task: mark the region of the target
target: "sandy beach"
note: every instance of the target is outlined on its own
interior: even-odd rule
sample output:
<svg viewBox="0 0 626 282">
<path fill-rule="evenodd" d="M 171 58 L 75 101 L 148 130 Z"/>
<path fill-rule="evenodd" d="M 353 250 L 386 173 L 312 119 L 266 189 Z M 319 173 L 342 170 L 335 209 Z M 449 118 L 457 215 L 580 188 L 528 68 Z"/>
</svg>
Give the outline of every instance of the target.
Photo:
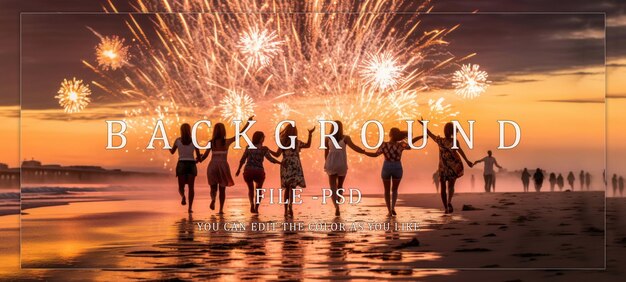
<svg viewBox="0 0 626 282">
<path fill-rule="evenodd" d="M 439 196 L 434 194 L 400 194 L 397 218 L 388 218 L 380 195 L 369 195 L 357 206 L 344 206 L 342 216 L 335 219 L 332 207 L 309 201 L 296 208 L 294 222 L 347 223 L 389 222 L 391 226 L 413 223 L 419 224 L 419 230 L 314 231 L 253 231 L 249 229 L 234 231 L 210 231 L 199 229 L 198 224 L 217 224 L 221 226 L 241 224 L 250 227 L 253 222 L 280 223 L 285 222 L 280 206 L 262 206 L 260 216 L 251 216 L 247 210 L 247 199 L 233 198 L 228 200 L 225 216 L 220 216 L 208 209 L 208 199 L 201 197 L 196 200 L 193 216 L 189 216 L 178 202 L 161 198 L 150 199 L 140 192 L 126 201 L 114 197 L 122 192 L 98 191 L 99 201 L 83 195 L 62 205 L 41 206 L 25 210 L 22 216 L 22 270 L 17 272 L 19 251 L 16 245 L 4 249 L 2 260 L 8 262 L 0 272 L 0 278 L 43 278 L 53 280 L 63 273 L 63 280 L 78 279 L 110 280 L 117 278 L 185 279 L 198 278 L 239 279 L 262 278 L 273 280 L 345 278 L 350 279 L 365 279 L 373 276 L 390 279 L 419 278 L 429 281 L 459 276 L 502 280 L 569 279 L 580 276 L 611 278 L 620 273 L 614 268 L 624 260 L 618 254 L 624 244 L 625 231 L 619 216 L 625 207 L 626 201 L 617 198 L 608 200 L 607 265 L 610 271 L 604 271 L 604 192 L 522 193 L 466 193 L 455 196 L 455 214 L 445 216 L 440 208 Z M 18 215 L 0 217 L 3 222 L 2 237 L 18 243 Z M 43 201 L 35 197 L 32 202 Z"/>
</svg>

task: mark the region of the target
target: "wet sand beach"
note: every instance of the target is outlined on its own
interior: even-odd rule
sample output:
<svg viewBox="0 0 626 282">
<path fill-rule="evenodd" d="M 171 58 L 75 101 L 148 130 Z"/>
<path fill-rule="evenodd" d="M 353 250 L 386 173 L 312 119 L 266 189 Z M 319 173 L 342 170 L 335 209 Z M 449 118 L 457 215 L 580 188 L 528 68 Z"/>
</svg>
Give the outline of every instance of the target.
<svg viewBox="0 0 626 282">
<path fill-rule="evenodd" d="M 8 279 L 32 277 L 55 279 L 66 268 L 126 269 L 124 271 L 98 270 L 80 271 L 80 277 L 101 280 L 120 278 L 186 279 L 195 278 L 241 279 L 258 278 L 282 280 L 315 278 L 346 278 L 363 279 L 374 276 L 384 278 L 421 277 L 427 280 L 463 275 L 511 278 L 569 277 L 570 271 L 533 271 L 515 272 L 498 270 L 516 268 L 577 268 L 604 268 L 604 194 L 600 192 L 565 192 L 561 193 L 478 193 L 458 194 L 455 198 L 455 214 L 443 215 L 438 194 L 400 194 L 397 218 L 388 218 L 380 195 L 367 195 L 360 205 L 343 207 L 342 217 L 335 219 L 331 205 L 323 206 L 306 198 L 303 206 L 296 206 L 294 222 L 345 223 L 387 222 L 391 225 L 406 223 L 419 223 L 419 231 L 393 230 L 329 231 L 253 231 L 249 229 L 236 231 L 209 231 L 198 228 L 198 223 L 250 227 L 253 222 L 284 223 L 281 206 L 263 205 L 259 216 L 249 215 L 247 199 L 235 198 L 228 200 L 225 216 L 219 216 L 208 208 L 208 198 L 197 199 L 192 217 L 174 200 L 137 198 L 128 200 L 79 201 L 60 206 L 48 206 L 25 210 L 22 216 L 22 267 L 30 269 L 14 273 L 5 269 L 1 275 Z M 613 232 L 609 231 L 609 248 L 623 247 L 623 227 L 609 225 Z M 609 219 L 619 221 L 619 210 L 624 208 L 623 199 L 611 199 Z M 2 228 L 3 238 L 16 239 L 18 234 L 16 225 L 12 228 Z M 8 261 L 19 253 L 17 247 L 8 249 L 2 261 Z M 453 269 L 425 270 L 430 268 L 488 269 L 486 273 Z M 16 221 L 17 215 L 1 217 L 6 222 Z M 585 271 L 586 275 L 606 275 L 599 271 Z M 34 270 L 37 268 L 56 268 L 60 270 Z"/>
</svg>

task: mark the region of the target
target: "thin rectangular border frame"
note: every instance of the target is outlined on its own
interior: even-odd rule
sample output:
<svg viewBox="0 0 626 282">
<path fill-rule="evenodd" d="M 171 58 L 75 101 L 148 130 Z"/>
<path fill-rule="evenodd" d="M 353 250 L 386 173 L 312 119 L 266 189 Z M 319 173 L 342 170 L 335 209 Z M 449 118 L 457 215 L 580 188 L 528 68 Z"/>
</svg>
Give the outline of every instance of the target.
<svg viewBox="0 0 626 282">
<path fill-rule="evenodd" d="M 604 24 L 603 44 L 604 58 L 604 144 L 604 171 L 608 170 L 608 110 L 607 93 L 608 89 L 607 64 L 607 17 L 606 12 L 588 11 L 582 12 L 528 11 L 518 12 L 422 12 L 388 11 L 382 13 L 391 13 L 401 15 L 602 15 Z M 22 75 L 23 69 L 22 52 L 23 16 L 28 15 L 140 15 L 199 14 L 198 12 L 113 12 L 36 12 L 32 11 L 26 12 L 20 11 L 19 22 L 19 117 L 18 125 L 19 129 L 19 159 L 22 159 L 22 108 L 23 82 Z M 607 270 L 607 184 L 604 184 L 604 263 L 603 267 L 567 267 L 563 268 L 553 267 L 512 267 L 505 268 L 459 267 L 427 267 L 410 268 L 414 270 L 447 270 L 470 271 L 553 271 L 590 271 Z M 20 185 L 19 236 L 19 257 L 20 269 L 29 270 L 91 270 L 124 271 L 144 271 L 179 270 L 185 268 L 130 268 L 126 267 L 116 268 L 88 267 L 67 267 L 35 268 L 22 266 L 22 227 L 22 169 L 21 164 L 19 168 Z M 298 14 L 320 13 L 329 14 L 332 12 L 306 11 L 301 12 L 289 11 L 283 13 Z M 276 270 L 289 269 L 299 269 L 313 271 L 317 269 L 295 268 L 284 268 L 267 268 Z M 357 14 L 361 12 L 347 11 L 335 11 L 335 13 Z M 276 14 L 273 12 L 253 12 L 249 11 L 241 13 Z M 384 270 L 400 270 L 409 268 L 382 268 Z M 233 14 L 229 12 L 211 12 L 219 14 Z"/>
</svg>

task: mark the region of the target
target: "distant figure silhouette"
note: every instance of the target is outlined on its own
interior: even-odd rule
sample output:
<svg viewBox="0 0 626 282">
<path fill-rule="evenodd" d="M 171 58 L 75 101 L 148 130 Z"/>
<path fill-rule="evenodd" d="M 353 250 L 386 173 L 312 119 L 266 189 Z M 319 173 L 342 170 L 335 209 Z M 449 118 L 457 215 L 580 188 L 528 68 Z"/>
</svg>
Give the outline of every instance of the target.
<svg viewBox="0 0 626 282">
<path fill-rule="evenodd" d="M 536 171 L 533 176 L 535 187 L 536 192 L 540 192 L 541 189 L 543 184 L 544 179 L 544 175 L 541 169 L 537 167 Z"/>
<path fill-rule="evenodd" d="M 179 193 L 182 199 L 181 201 L 181 205 L 186 205 L 187 203 L 184 192 L 185 185 L 187 185 L 189 190 L 188 195 L 189 200 L 188 213 L 192 213 L 192 207 L 195 193 L 194 189 L 195 183 L 195 178 L 197 175 L 197 168 L 196 164 L 197 160 L 200 156 L 200 150 L 193 145 L 191 134 L 191 128 L 189 124 L 185 123 L 181 125 L 180 130 L 181 137 L 176 139 L 173 146 L 170 150 L 170 154 L 174 154 L 178 150 L 178 161 L 176 167 L 176 174 L 178 181 Z M 194 151 L 196 156 L 194 158 Z"/>
<path fill-rule="evenodd" d="M 585 174 L 583 170 L 581 170 L 579 175 L 579 179 L 580 185 L 581 190 L 584 190 L 585 176 Z"/>
<path fill-rule="evenodd" d="M 618 178 L 616 174 L 614 174 L 612 178 L 612 183 L 613 195 L 616 196 L 617 196 L 618 182 Z"/>
<path fill-rule="evenodd" d="M 335 216 L 340 216 L 340 210 L 338 202 L 339 196 L 342 192 L 337 189 L 343 189 L 343 185 L 348 170 L 346 146 L 359 153 L 363 153 L 366 151 L 354 144 L 350 137 L 344 135 L 343 124 L 337 120 L 337 131 L 333 136 L 340 148 L 336 148 L 333 142 L 328 137 L 325 141 L 327 150 L 324 151 L 325 161 L 324 169 L 328 176 L 330 188 L 332 192 L 332 199 L 335 209 Z"/>
<path fill-rule="evenodd" d="M 568 182 L 568 183 L 570 186 L 572 191 L 574 191 L 574 187 L 575 177 L 572 171 L 570 171 L 567 178 Z"/>
<path fill-rule="evenodd" d="M 557 181 L 556 174 L 554 173 L 550 173 L 549 175 L 549 179 L 550 191 L 554 191 L 554 187 L 555 187 Z"/>
<path fill-rule="evenodd" d="M 226 138 L 226 129 L 224 123 L 217 123 L 213 129 L 211 141 L 211 148 L 207 149 L 204 154 L 200 157 L 198 161 L 201 162 L 207 158 L 211 151 L 211 159 L 207 168 L 207 178 L 210 189 L 210 193 L 211 201 L 209 206 L 211 210 L 215 210 L 215 205 L 216 197 L 219 190 L 219 199 L 220 203 L 219 208 L 219 214 L 224 214 L 223 209 L 226 198 L 226 187 L 234 186 L 234 181 L 231 174 L 227 156 L 230 145 L 235 142 L 235 137 Z M 240 130 L 244 131 L 248 126 L 253 117 L 249 117 L 247 124 Z"/>
<path fill-rule="evenodd" d="M 437 170 L 433 175 L 432 178 L 433 178 L 433 182 L 435 185 L 437 193 L 439 193 L 439 189 L 440 183 L 439 174 Z"/>
<path fill-rule="evenodd" d="M 475 185 L 475 177 L 473 173 L 471 176 L 471 191 L 474 191 Z"/>
<path fill-rule="evenodd" d="M 586 172 L 585 177 L 585 182 L 587 190 L 590 190 L 591 178 L 591 174 L 588 172 Z"/>
<path fill-rule="evenodd" d="M 563 191 L 562 190 L 564 186 L 564 179 L 561 173 L 559 173 L 559 174 L 556 181 L 557 181 L 557 184 L 559 188 L 559 191 Z"/>
<path fill-rule="evenodd" d="M 623 196 L 624 186 L 624 179 L 621 175 L 619 178 L 619 186 L 620 196 Z"/>
<path fill-rule="evenodd" d="M 527 168 L 524 168 L 523 172 L 522 173 L 521 178 L 523 185 L 524 192 L 528 192 L 529 191 L 530 177 L 531 176 Z"/>
<path fill-rule="evenodd" d="M 262 188 L 266 177 L 263 162 L 266 159 L 275 164 L 280 164 L 281 162 L 273 158 L 270 153 L 270 149 L 263 145 L 265 138 L 264 133 L 260 131 L 255 131 L 252 137 L 252 143 L 256 149 L 252 149 L 249 145 L 245 150 L 240 160 L 239 166 L 236 172 L 236 176 L 240 176 L 241 169 L 245 163 L 243 175 L 244 181 L 246 182 L 248 189 L 248 196 L 250 204 L 250 212 L 254 214 L 258 214 L 258 209 L 260 205 L 256 203 L 257 195 L 257 190 Z"/>
<path fill-rule="evenodd" d="M 407 132 L 394 127 L 389 130 L 389 141 L 383 143 L 376 152 L 365 152 L 364 154 L 371 157 L 376 157 L 382 154 L 385 158 L 381 173 L 381 177 L 384 185 L 385 201 L 388 211 L 388 216 L 396 216 L 397 214 L 395 210 L 398 194 L 399 185 L 403 176 L 403 169 L 401 161 L 402 153 L 405 150 L 411 150 L 409 144 L 404 141 L 402 141 L 408 137 Z M 423 138 L 423 136 L 419 136 L 413 138 L 410 142 L 414 143 Z"/>
<path fill-rule="evenodd" d="M 607 184 L 607 180 L 608 182 L 606 174 L 606 170 L 603 170 L 603 174 L 602 178 L 603 176 L 603 180 L 605 187 Z"/>
<path fill-rule="evenodd" d="M 284 195 L 285 208 L 284 211 L 284 216 L 293 218 L 293 199 L 291 199 L 293 192 L 297 187 L 306 188 L 306 184 L 300 157 L 300 149 L 311 148 L 312 134 L 316 128 L 314 127 L 308 130 L 308 137 L 306 143 L 297 139 L 298 133 L 297 128 L 291 124 L 287 124 L 280 133 L 279 138 L 280 141 L 283 145 L 288 146 L 291 140 L 291 136 L 296 137 L 293 141 L 295 144 L 295 148 L 291 149 L 283 149 L 279 148 L 276 152 L 271 152 L 272 155 L 276 157 L 283 155 L 280 171 L 281 185 Z"/>
<path fill-rule="evenodd" d="M 441 198 L 446 214 L 453 212 L 452 198 L 454 194 L 454 189 L 455 183 L 458 178 L 462 177 L 464 173 L 464 169 L 461 157 L 463 158 L 469 167 L 473 167 L 473 163 L 469 161 L 465 154 L 461 148 L 456 149 L 452 149 L 454 129 L 453 123 L 449 122 L 444 125 L 444 137 L 438 136 L 427 130 L 427 135 L 439 145 L 439 172 L 441 184 Z"/>
<path fill-rule="evenodd" d="M 481 162 L 484 162 L 484 173 L 483 173 L 485 185 L 485 192 L 491 192 L 491 187 L 493 186 L 495 192 L 495 176 L 494 165 L 500 169 L 502 168 L 497 162 L 495 158 L 492 155 L 492 151 L 490 150 L 486 153 L 489 155 L 473 163 L 475 165 Z"/>
</svg>

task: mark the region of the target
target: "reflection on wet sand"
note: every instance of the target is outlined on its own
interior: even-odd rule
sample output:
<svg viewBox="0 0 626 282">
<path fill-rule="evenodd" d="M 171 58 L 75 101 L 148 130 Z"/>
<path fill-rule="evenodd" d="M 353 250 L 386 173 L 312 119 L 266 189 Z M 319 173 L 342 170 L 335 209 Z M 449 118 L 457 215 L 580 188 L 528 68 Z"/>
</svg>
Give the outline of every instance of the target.
<svg viewBox="0 0 626 282">
<path fill-rule="evenodd" d="M 329 223 L 344 224 L 347 228 L 343 231 L 291 231 L 282 229 L 271 231 L 254 231 L 249 227 L 254 223 L 283 223 L 275 218 L 263 220 L 263 216 L 249 215 L 237 212 L 219 216 L 213 215 L 206 219 L 194 221 L 192 216 L 182 218 L 176 222 L 176 236 L 154 245 L 157 250 L 151 251 L 132 252 L 131 256 L 142 256 L 147 259 L 157 257 L 170 257 L 175 261 L 159 266 L 167 268 L 180 268 L 185 270 L 170 270 L 169 274 L 181 279 L 192 278 L 210 278 L 217 279 L 233 276 L 243 279 L 255 279 L 261 278 L 285 280 L 296 280 L 311 275 L 324 278 L 349 277 L 355 270 L 375 272 L 378 276 L 389 277 L 400 274 L 410 275 L 416 261 L 441 258 L 433 252 L 422 252 L 415 250 L 416 245 L 411 244 L 418 233 L 397 231 L 392 227 L 400 221 L 384 216 L 372 220 L 388 223 L 391 229 L 386 231 L 359 231 L 349 230 L 350 222 L 346 218 L 356 218 L 367 227 L 363 212 L 381 204 L 369 198 L 370 205 L 355 207 L 355 211 L 351 212 L 346 211 L 344 217 L 330 217 Z M 294 220 L 284 221 L 288 224 L 302 222 L 306 225 L 311 222 L 320 220 L 314 215 L 303 213 Z M 244 223 L 247 228 L 241 231 L 225 231 L 224 226 L 235 222 Z M 220 226 L 219 230 L 206 230 L 198 227 L 207 222 L 214 223 L 210 226 Z M 442 270 L 431 274 L 445 274 L 451 271 Z"/>
<path fill-rule="evenodd" d="M 304 262 L 306 261 L 305 256 L 305 250 L 302 245 L 303 243 L 301 233 L 296 231 L 282 231 L 280 240 L 281 244 L 281 257 L 280 270 L 277 275 L 279 280 L 292 280 L 302 278 L 302 270 Z M 294 223 L 291 219 L 287 221 L 287 223 Z"/>
<path fill-rule="evenodd" d="M 390 225 L 390 230 L 300 231 L 282 231 L 282 207 L 265 206 L 261 215 L 249 215 L 247 199 L 234 198 L 229 201 L 226 214 L 219 216 L 207 210 L 208 198 L 197 198 L 197 212 L 190 216 L 176 203 L 162 199 L 93 202 L 29 209 L 22 222 L 22 266 L 32 268 L 65 267 L 125 268 L 125 271 L 89 272 L 96 277 L 106 280 L 124 277 L 159 279 L 274 279 L 287 280 L 307 278 L 333 279 L 343 277 L 366 279 L 372 276 L 387 278 L 409 275 L 415 277 L 454 274 L 453 270 L 427 270 L 439 267 L 481 267 L 498 263 L 494 267 L 539 265 L 582 266 L 595 262 L 593 258 L 602 256 L 602 230 L 594 226 L 602 218 L 601 207 L 603 194 L 583 192 L 540 196 L 517 194 L 461 195 L 457 200 L 470 203 L 482 209 L 443 216 L 436 195 L 402 196 L 396 218 L 385 217 L 382 199 L 375 197 L 365 198 L 361 204 L 345 208 L 341 217 L 334 217 L 331 209 L 321 209 L 314 203 L 299 206 L 293 222 L 341 224 L 377 222 Z M 419 222 L 419 231 L 398 231 L 392 227 L 403 222 Z M 252 223 L 278 223 L 278 230 L 252 231 Z M 542 244 L 537 249 L 532 245 L 519 246 L 514 243 L 529 237 Z M 566 248 L 551 234 L 566 234 L 572 245 Z M 223 231 L 224 225 L 242 223 L 247 228 L 235 231 Z M 199 228 L 204 223 L 219 226 L 218 231 Z M 543 254 L 530 260 L 521 255 L 539 253 Z M 42 278 L 52 272 L 38 271 Z M 546 232 L 528 233 L 539 228 Z M 539 214 L 538 206 L 546 211 Z M 550 212 L 557 208 L 559 213 Z"/>
<path fill-rule="evenodd" d="M 350 268 L 347 262 L 348 253 L 352 250 L 349 246 L 349 242 L 346 239 L 347 231 L 338 231 L 336 232 L 328 233 L 329 237 L 333 239 L 329 240 L 328 255 L 328 260 L 329 277 L 338 276 L 350 276 Z M 333 219 L 333 223 L 341 223 L 341 218 L 337 217 Z"/>
</svg>

